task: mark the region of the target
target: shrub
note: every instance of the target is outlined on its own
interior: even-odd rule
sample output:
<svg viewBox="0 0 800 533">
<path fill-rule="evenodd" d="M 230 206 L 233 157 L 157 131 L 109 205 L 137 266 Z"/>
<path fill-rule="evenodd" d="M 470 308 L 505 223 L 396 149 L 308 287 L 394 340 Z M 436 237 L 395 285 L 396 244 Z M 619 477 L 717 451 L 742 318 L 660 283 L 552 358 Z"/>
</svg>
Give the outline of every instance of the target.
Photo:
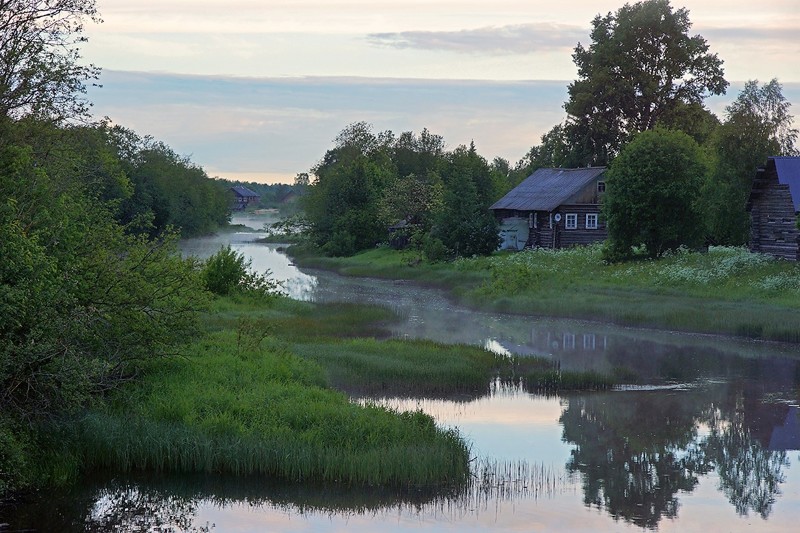
<svg viewBox="0 0 800 533">
<path fill-rule="evenodd" d="M 229 245 L 223 247 L 216 253 L 207 259 L 202 272 L 202 276 L 207 289 L 211 292 L 218 295 L 229 295 L 236 289 L 243 278 L 247 275 L 250 262 L 246 260 L 244 256 L 235 251 Z"/>
<path fill-rule="evenodd" d="M 246 259 L 245 256 L 235 251 L 229 245 L 223 247 L 206 261 L 202 271 L 202 276 L 207 289 L 212 293 L 223 296 L 239 293 L 261 297 L 272 297 L 282 292 L 282 285 L 271 277 L 271 271 L 260 273 L 251 271 L 251 261 Z"/>
</svg>

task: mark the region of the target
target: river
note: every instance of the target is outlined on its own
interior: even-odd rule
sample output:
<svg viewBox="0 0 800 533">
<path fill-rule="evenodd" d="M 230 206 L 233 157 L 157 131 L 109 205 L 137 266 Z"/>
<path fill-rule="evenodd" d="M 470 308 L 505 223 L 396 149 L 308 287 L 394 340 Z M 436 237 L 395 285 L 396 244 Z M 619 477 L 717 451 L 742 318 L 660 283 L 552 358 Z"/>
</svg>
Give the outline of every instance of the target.
<svg viewBox="0 0 800 533">
<path fill-rule="evenodd" d="M 369 398 L 400 409 L 424 409 L 442 425 L 457 428 L 472 447 L 478 479 L 466 492 L 455 495 L 404 493 L 274 483 L 264 479 L 140 476 L 92 479 L 72 491 L 47 495 L 46 501 L 20 510 L 12 525 L 48 531 L 434 531 L 615 531 L 648 529 L 663 531 L 797 531 L 800 515 L 800 415 L 798 389 L 800 365 L 796 346 L 622 327 L 595 322 L 536 318 L 477 312 L 454 304 L 444 292 L 406 282 L 343 277 L 327 272 L 296 268 L 277 246 L 255 243 L 258 233 L 248 230 L 183 243 L 183 252 L 205 257 L 226 243 L 251 258 L 253 269 L 270 270 L 294 299 L 367 302 L 391 306 L 402 319 L 393 326 L 393 335 L 481 345 L 494 351 L 549 357 L 563 369 L 611 371 L 623 367 L 636 376 L 636 384 L 601 393 L 569 393 L 545 396 L 493 384 L 484 396 L 443 399 L 417 398 Z M 261 218 L 238 220 L 258 230 Z"/>
</svg>

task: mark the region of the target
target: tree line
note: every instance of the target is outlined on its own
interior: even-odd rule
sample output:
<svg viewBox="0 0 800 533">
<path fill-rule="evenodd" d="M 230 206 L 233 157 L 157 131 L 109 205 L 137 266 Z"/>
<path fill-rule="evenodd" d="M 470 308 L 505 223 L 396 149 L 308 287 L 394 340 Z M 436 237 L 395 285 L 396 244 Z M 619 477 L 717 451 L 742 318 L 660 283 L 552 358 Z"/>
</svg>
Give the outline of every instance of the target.
<svg viewBox="0 0 800 533">
<path fill-rule="evenodd" d="M 433 259 L 489 253 L 496 248 L 498 240 L 497 224 L 487 207 L 507 186 L 505 172 L 479 155 L 474 145 L 463 146 L 447 151 L 442 137 L 425 130 L 418 134 L 405 132 L 396 137 L 391 131 L 374 133 L 370 124 L 360 122 L 349 125 L 336 137 L 335 144 L 312 170 L 315 177 L 302 200 L 311 236 L 324 252 L 334 255 L 350 255 L 387 239 L 387 227 L 393 226 L 393 238 L 412 241 Z"/>
<path fill-rule="evenodd" d="M 315 168 L 305 205 L 312 236 L 326 253 L 345 256 L 387 240 L 387 227 L 401 225 L 413 234 L 410 242 L 437 258 L 490 253 L 496 247 L 496 225 L 487 214 L 489 205 L 540 167 L 609 166 L 604 214 L 609 228 L 608 258 L 625 258 L 642 244 L 651 257 L 682 245 L 699 246 L 706 244 L 741 245 L 748 241 L 749 223 L 746 204 L 755 170 L 771 155 L 796 155 L 797 130 L 777 78 L 763 84 L 749 80 L 721 119 L 703 105 L 706 98 L 726 92 L 723 63 L 701 35 L 693 35 L 687 9 L 673 9 L 668 0 L 644 0 L 594 18 L 588 47 L 578 43 L 573 54 L 579 77 L 568 86 L 565 121 L 554 126 L 514 165 L 499 157 L 489 163 L 470 146 L 446 152 L 442 138 L 425 130 L 396 136 L 387 131 L 376 134 L 367 123 L 354 123 L 343 130 Z M 658 169 L 647 163 L 661 161 Z"/>
<path fill-rule="evenodd" d="M 179 236 L 206 234 L 228 222 L 230 201 L 226 187 L 208 178 L 202 169 L 160 142 L 106 122 L 92 122 L 84 95 L 86 84 L 97 78 L 97 68 L 80 65 L 78 50 L 83 22 L 98 19 L 94 1 L 0 0 L 0 502 L 9 491 L 48 482 L 36 464 L 50 432 L 36 430 L 64 420 L 103 399 L 109 391 L 136 377 L 145 361 L 175 353 L 179 346 L 198 331 L 198 312 L 206 307 L 209 297 L 202 264 L 179 256 L 174 243 Z"/>
</svg>

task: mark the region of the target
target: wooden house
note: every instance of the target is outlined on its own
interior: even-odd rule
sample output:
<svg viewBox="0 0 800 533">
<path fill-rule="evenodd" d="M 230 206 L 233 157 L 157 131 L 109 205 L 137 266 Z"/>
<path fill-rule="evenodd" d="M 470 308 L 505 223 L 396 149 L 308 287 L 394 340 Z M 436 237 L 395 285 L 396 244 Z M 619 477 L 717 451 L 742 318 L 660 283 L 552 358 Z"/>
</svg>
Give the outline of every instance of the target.
<svg viewBox="0 0 800 533">
<path fill-rule="evenodd" d="M 540 168 L 490 207 L 500 223 L 501 249 L 513 249 L 520 250 L 526 247 L 538 247 L 555 249 L 595 243 L 606 239 L 607 233 L 604 221 L 600 218 L 600 201 L 605 188 L 604 174 L 606 167 L 569 168 Z"/>
<path fill-rule="evenodd" d="M 237 211 L 245 210 L 249 205 L 258 202 L 261 196 L 245 186 L 234 186 L 229 189 L 233 193 L 232 210 Z"/>
<path fill-rule="evenodd" d="M 794 261 L 800 260 L 800 230 L 798 230 L 798 213 L 800 209 L 800 157 L 769 157 L 765 166 L 757 170 L 747 204 L 751 219 L 750 238 L 750 250 Z"/>
</svg>

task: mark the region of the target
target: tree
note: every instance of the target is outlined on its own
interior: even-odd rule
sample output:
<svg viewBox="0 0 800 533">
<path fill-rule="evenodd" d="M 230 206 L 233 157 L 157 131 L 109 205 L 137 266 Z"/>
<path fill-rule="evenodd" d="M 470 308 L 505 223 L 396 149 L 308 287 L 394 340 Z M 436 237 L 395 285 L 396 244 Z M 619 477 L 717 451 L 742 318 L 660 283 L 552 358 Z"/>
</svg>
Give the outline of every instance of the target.
<svg viewBox="0 0 800 533">
<path fill-rule="evenodd" d="M 579 166 L 581 162 L 572 160 L 573 155 L 570 150 L 564 125 L 557 124 L 541 137 L 541 144 L 533 146 L 528 152 L 516 165 L 512 173 L 515 186 L 539 168 L 551 168 Z"/>
<path fill-rule="evenodd" d="M 94 65 L 80 65 L 79 45 L 87 39 L 82 34 L 84 21 L 100 22 L 94 0 L 0 0 L 0 116 L 19 118 L 28 114 L 59 120 L 88 115 L 89 104 L 81 95 L 85 93 L 85 81 L 98 78 L 99 70 Z"/>
<path fill-rule="evenodd" d="M 715 170 L 704 191 L 705 206 L 710 222 L 710 239 L 714 242 L 723 244 L 740 245 L 747 241 L 749 221 L 746 210 L 746 204 L 756 169 L 770 156 L 784 156 L 797 155 L 796 143 L 799 131 L 792 127 L 793 118 L 789 111 L 791 104 L 783 97 L 781 85 L 776 78 L 763 85 L 756 80 L 748 81 L 735 101 L 726 108 L 726 120 L 715 132 L 710 141 L 711 151 L 716 159 Z"/>
<path fill-rule="evenodd" d="M 390 132 L 373 135 L 371 125 L 361 122 L 348 125 L 335 139 L 335 147 L 327 151 L 322 161 L 312 169 L 316 178 L 308 188 L 308 193 L 301 198 L 308 219 L 313 240 L 327 253 L 334 255 L 350 255 L 376 244 L 386 235 L 386 227 L 380 219 L 378 205 L 383 190 L 393 172 L 390 154 L 393 138 Z"/>
<path fill-rule="evenodd" d="M 205 305 L 206 295 L 194 263 L 180 259 L 174 247 L 174 236 L 153 240 L 127 235 L 101 204 L 74 191 L 61 192 L 32 156 L 30 148 L 12 146 L 0 150 L 0 292 L 0 412 L 24 417 L 53 416 L 60 412 L 82 406 L 98 394 L 132 377 L 141 361 L 169 353 L 197 328 L 197 311 Z"/>
<path fill-rule="evenodd" d="M 445 188 L 441 210 L 437 214 L 431 233 L 432 237 L 442 242 L 448 254 L 453 257 L 468 257 L 476 255 L 487 255 L 496 250 L 499 243 L 499 228 L 496 220 L 488 208 L 493 199 L 493 190 L 490 169 L 485 159 L 477 154 L 474 144 L 469 147 L 459 146 L 451 153 L 443 177 Z"/>
<path fill-rule="evenodd" d="M 607 165 L 635 133 L 655 128 L 661 118 L 674 112 L 680 104 L 700 104 L 708 94 L 724 94 L 728 84 L 723 77 L 722 61 L 714 54 L 708 53 L 709 46 L 701 35 L 689 36 L 691 25 L 686 8 L 673 11 L 668 0 L 646 0 L 632 5 L 626 4 L 614 14 L 599 15 L 592 21 L 591 44 L 588 49 L 578 43 L 573 55 L 579 78 L 568 86 L 570 100 L 564 104 L 569 117 L 566 127 L 573 158 L 580 164 Z"/>
<path fill-rule="evenodd" d="M 606 218 L 609 233 L 607 255 L 611 260 L 631 256 L 633 247 L 644 245 L 647 255 L 654 258 L 669 250 L 673 250 L 682 245 L 695 246 L 699 244 L 704 234 L 698 200 L 698 195 L 707 170 L 699 147 L 693 139 L 683 132 L 657 129 L 640 133 L 614 160 L 607 173 L 607 187 L 603 204 L 603 213 Z"/>
</svg>

